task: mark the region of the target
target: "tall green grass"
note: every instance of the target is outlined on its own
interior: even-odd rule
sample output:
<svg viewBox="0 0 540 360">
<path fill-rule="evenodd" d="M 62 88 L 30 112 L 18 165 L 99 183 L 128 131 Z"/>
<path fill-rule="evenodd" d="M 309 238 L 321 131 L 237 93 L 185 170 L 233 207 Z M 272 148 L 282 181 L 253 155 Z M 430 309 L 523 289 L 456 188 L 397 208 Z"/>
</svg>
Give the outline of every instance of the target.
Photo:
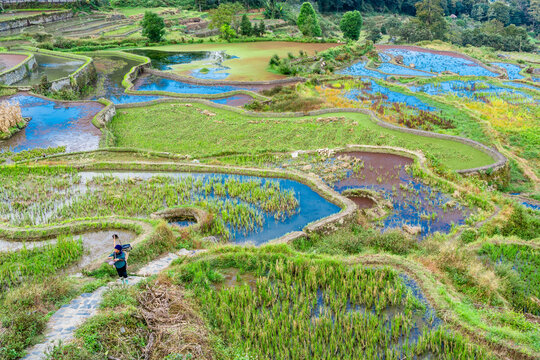
<svg viewBox="0 0 540 360">
<path fill-rule="evenodd" d="M 193 291 L 210 326 L 221 335 L 225 344 L 260 359 L 375 359 L 383 356 L 387 359 L 411 358 L 428 356 L 440 358 L 468 358 L 485 359 L 489 358 L 484 352 L 461 337 L 437 326 L 434 318 L 425 317 L 425 305 L 412 295 L 396 272 L 387 268 L 367 268 L 360 266 L 350 267 L 339 261 L 299 255 L 290 256 L 264 248 L 260 250 L 223 250 L 221 255 L 174 267 L 169 273 L 175 282 L 188 287 Z M 231 269 L 238 274 L 230 278 Z"/>
<path fill-rule="evenodd" d="M 0 253 L 0 288 L 8 288 L 24 281 L 43 279 L 55 273 L 60 269 L 64 268 L 80 260 L 83 254 L 83 249 L 82 240 L 77 240 L 69 236 L 64 236 L 59 238 L 55 243 L 32 249 L 24 248 L 18 251 L 12 252 Z"/>
</svg>

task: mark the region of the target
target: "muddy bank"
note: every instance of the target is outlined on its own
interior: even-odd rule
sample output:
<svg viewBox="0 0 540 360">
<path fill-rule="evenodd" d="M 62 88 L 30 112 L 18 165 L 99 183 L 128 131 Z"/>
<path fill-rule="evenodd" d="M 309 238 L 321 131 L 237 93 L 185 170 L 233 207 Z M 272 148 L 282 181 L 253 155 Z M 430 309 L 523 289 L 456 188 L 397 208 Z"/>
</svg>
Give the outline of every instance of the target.
<svg viewBox="0 0 540 360">
<path fill-rule="evenodd" d="M 0 72 L 2 72 L 12 68 L 19 64 L 26 59 L 27 56 L 18 54 L 0 54 Z"/>
</svg>

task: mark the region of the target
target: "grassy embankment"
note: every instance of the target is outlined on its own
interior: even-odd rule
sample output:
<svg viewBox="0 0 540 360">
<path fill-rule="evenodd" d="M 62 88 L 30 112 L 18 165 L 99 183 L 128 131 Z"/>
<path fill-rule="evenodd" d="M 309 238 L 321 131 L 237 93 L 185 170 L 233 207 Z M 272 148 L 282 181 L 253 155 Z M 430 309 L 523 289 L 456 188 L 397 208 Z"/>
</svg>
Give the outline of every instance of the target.
<svg viewBox="0 0 540 360">
<path fill-rule="evenodd" d="M 318 117 L 284 118 L 262 118 L 252 117 L 198 104 L 189 107 L 179 104 L 159 104 L 153 106 L 120 110 L 109 126 L 116 137 L 116 146 L 121 147 L 128 147 L 187 154 L 197 157 L 205 157 L 231 153 L 240 153 L 253 154 L 265 152 L 292 151 L 300 149 L 314 149 L 328 147 L 338 147 L 350 144 L 389 145 L 430 153 L 442 161 L 448 167 L 455 170 L 483 166 L 494 162 L 490 156 L 470 146 L 453 141 L 424 137 L 383 128 L 373 122 L 367 115 L 346 113 L 325 115 Z M 336 121 L 317 121 L 322 117 L 336 118 Z M 217 116 L 208 116 L 200 113 L 205 110 L 212 112 Z M 149 126 L 148 119 L 152 119 L 152 126 Z"/>
</svg>

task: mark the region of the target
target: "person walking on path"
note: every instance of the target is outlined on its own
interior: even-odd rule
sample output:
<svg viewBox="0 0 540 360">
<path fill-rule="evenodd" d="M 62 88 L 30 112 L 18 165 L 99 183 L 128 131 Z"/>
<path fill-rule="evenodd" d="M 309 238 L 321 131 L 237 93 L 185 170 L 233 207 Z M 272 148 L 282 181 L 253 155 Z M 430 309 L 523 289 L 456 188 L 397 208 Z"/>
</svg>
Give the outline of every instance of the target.
<svg viewBox="0 0 540 360">
<path fill-rule="evenodd" d="M 122 249 L 122 245 L 116 244 L 113 252 L 108 258 L 115 267 L 117 271 L 118 275 L 121 279 L 123 285 L 128 285 L 127 264 L 126 257 L 126 253 Z"/>
</svg>

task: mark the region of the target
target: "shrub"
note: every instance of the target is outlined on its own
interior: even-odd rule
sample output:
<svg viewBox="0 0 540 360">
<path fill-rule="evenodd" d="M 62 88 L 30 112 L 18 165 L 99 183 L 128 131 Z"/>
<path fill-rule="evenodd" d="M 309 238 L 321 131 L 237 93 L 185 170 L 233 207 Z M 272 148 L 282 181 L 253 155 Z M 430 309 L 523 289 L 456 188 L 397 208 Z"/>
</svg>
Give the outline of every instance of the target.
<svg viewBox="0 0 540 360">
<path fill-rule="evenodd" d="M 142 29 L 142 35 L 146 37 L 153 42 L 160 42 L 163 37 L 165 33 L 165 24 L 163 18 L 152 12 L 146 11 L 143 19 L 141 23 Z"/>
<path fill-rule="evenodd" d="M 356 11 L 350 11 L 345 13 L 342 18 L 340 22 L 340 28 L 345 38 L 353 40 L 358 40 L 360 35 L 360 31 L 362 26 L 363 20 L 360 12 L 355 10 Z"/>
<path fill-rule="evenodd" d="M 301 7 L 297 22 L 298 27 L 304 36 L 313 37 L 318 37 L 322 35 L 322 33 L 319 22 L 318 17 L 311 3 L 307 2 L 304 2 Z"/>
</svg>

